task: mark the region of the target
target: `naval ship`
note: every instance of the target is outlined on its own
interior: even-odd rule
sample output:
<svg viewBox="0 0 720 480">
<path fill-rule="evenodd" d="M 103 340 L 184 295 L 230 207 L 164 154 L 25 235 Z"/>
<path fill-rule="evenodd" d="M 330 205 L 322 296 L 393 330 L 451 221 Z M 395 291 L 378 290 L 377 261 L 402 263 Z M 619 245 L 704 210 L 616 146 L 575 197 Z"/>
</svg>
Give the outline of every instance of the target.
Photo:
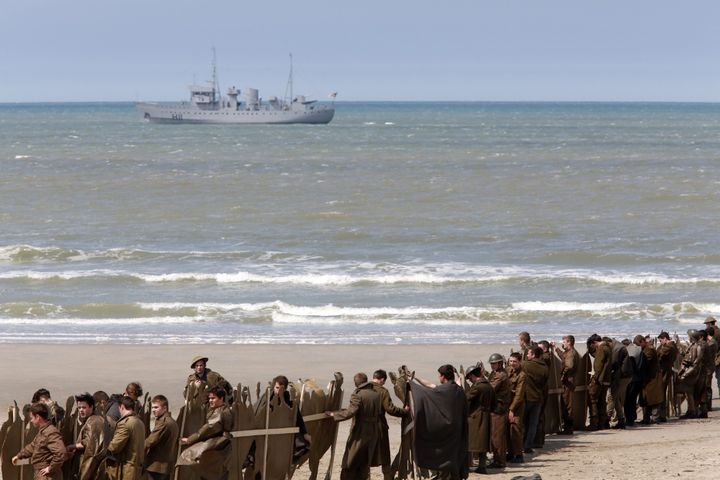
<svg viewBox="0 0 720 480">
<path fill-rule="evenodd" d="M 331 104 L 319 103 L 315 100 L 307 100 L 305 96 L 299 95 L 294 97 L 292 93 L 293 74 L 292 69 L 292 55 L 286 98 L 282 99 L 272 96 L 265 100 L 260 97 L 257 88 L 247 88 L 241 98 L 241 91 L 234 86 L 229 88 L 225 97 L 220 94 L 214 51 L 213 50 L 212 83 L 190 85 L 190 102 L 169 103 L 138 102 L 135 106 L 147 121 L 160 123 L 259 124 L 327 124 L 332 120 L 335 112 L 334 101 L 337 92 L 329 94 L 333 99 Z"/>
</svg>

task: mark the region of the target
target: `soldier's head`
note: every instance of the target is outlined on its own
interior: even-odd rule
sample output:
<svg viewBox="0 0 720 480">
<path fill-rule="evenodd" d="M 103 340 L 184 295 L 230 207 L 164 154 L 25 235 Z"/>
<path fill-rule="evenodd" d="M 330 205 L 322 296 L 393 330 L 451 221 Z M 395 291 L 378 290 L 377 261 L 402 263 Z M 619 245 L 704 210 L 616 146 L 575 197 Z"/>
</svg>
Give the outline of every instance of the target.
<svg viewBox="0 0 720 480">
<path fill-rule="evenodd" d="M 708 333 L 706 329 L 702 329 L 698 330 L 699 339 L 702 341 L 706 341 L 708 337 Z"/>
<path fill-rule="evenodd" d="M 467 369 L 466 374 L 467 378 L 471 380 L 470 381 L 474 382 L 482 378 L 484 374 L 484 367 L 481 361 L 475 364 Z"/>
<path fill-rule="evenodd" d="M 40 388 L 33 394 L 31 402 L 32 403 L 42 402 L 46 403 L 52 401 L 50 391 L 44 388 Z"/>
<path fill-rule="evenodd" d="M 565 349 L 569 349 L 570 347 L 574 347 L 575 343 L 575 337 L 572 335 L 566 335 L 562 337 L 563 345 Z"/>
<path fill-rule="evenodd" d="M 713 337 L 715 333 L 715 327 L 711 326 L 708 326 L 705 330 L 708 338 Z"/>
<path fill-rule="evenodd" d="M 386 371 L 382 369 L 378 369 L 373 373 L 373 377 L 372 379 L 373 383 L 375 383 L 381 385 L 381 386 L 385 384 L 387 380 L 387 373 Z"/>
<path fill-rule="evenodd" d="M 32 424 L 39 427 L 44 425 L 49 422 L 50 411 L 47 405 L 43 402 L 34 402 L 30 407 L 29 411 L 31 419 Z"/>
<path fill-rule="evenodd" d="M 499 371 L 503 369 L 504 367 L 504 359 L 502 355 L 498 353 L 493 353 L 489 358 L 489 362 L 492 370 L 495 371 Z"/>
<path fill-rule="evenodd" d="M 529 332 L 522 332 L 518 334 L 518 342 L 520 346 L 520 347 L 524 348 L 530 345 L 531 343 L 531 338 Z"/>
<path fill-rule="evenodd" d="M 205 374 L 208 357 L 196 356 L 193 360 L 190 367 L 194 370 L 196 375 L 201 376 Z"/>
<path fill-rule="evenodd" d="M 131 398 L 136 401 L 143 395 L 143 390 L 141 384 L 138 382 L 130 382 L 126 387 L 125 391 L 125 395 Z"/>
<path fill-rule="evenodd" d="M 449 382 L 453 382 L 455 379 L 455 370 L 453 366 L 449 364 L 445 364 L 438 368 L 438 377 L 441 384 L 444 384 Z"/>
<path fill-rule="evenodd" d="M 224 404 L 226 393 L 224 389 L 219 386 L 216 386 L 208 390 L 207 396 L 209 405 L 212 409 L 220 406 Z"/>
<path fill-rule="evenodd" d="M 695 343 L 699 338 L 699 336 L 697 330 L 693 329 L 688 329 L 687 332 L 688 338 L 691 343 Z"/>
<path fill-rule="evenodd" d="M 161 417 L 168 411 L 169 405 L 167 398 L 163 395 L 157 395 L 152 398 L 152 413 L 156 419 Z"/>
<path fill-rule="evenodd" d="M 713 326 L 716 324 L 716 320 L 713 316 L 709 316 L 705 319 L 704 324 L 708 325 Z"/>
<path fill-rule="evenodd" d="M 123 396 L 119 402 L 119 410 L 122 418 L 123 417 L 134 412 L 135 412 L 136 406 L 136 402 L 131 397 L 127 396 Z"/>
<path fill-rule="evenodd" d="M 541 348 L 543 353 L 545 353 L 549 351 L 550 347 L 550 345 L 548 341 L 547 340 L 543 340 L 539 342 L 538 341 L 538 346 Z"/>
<path fill-rule="evenodd" d="M 273 384 L 273 388 L 275 395 L 280 395 L 280 393 L 285 391 L 288 387 L 289 381 L 287 377 L 283 375 L 279 375 L 274 378 L 272 382 Z"/>
<path fill-rule="evenodd" d="M 587 342 L 587 346 L 589 351 L 594 352 L 597 347 L 601 342 L 602 344 L 602 337 L 601 337 L 597 334 L 593 334 L 588 338 Z"/>
<path fill-rule="evenodd" d="M 664 332 L 659 333 L 658 340 L 662 346 L 670 342 L 670 336 L 668 332 L 663 331 Z"/>
<path fill-rule="evenodd" d="M 642 348 L 646 347 L 646 343 L 645 336 L 641 335 L 636 335 L 633 340 L 633 344 Z"/>
<path fill-rule="evenodd" d="M 105 412 L 106 406 L 110 399 L 108 395 L 105 391 L 98 391 L 93 394 L 93 396 L 95 403 L 95 407 L 98 412 Z"/>
<path fill-rule="evenodd" d="M 355 386 L 358 387 L 368 382 L 368 378 L 366 374 L 362 372 L 359 372 L 355 374 L 353 378 Z"/>
<path fill-rule="evenodd" d="M 85 419 L 93 414 L 95 405 L 95 401 L 94 397 L 87 392 L 77 395 L 76 394 L 75 398 L 78 415 L 81 419 Z"/>
<path fill-rule="evenodd" d="M 519 352 L 515 352 L 511 353 L 508 359 L 508 365 L 512 370 L 516 371 L 520 370 L 522 359 L 522 354 Z"/>
</svg>

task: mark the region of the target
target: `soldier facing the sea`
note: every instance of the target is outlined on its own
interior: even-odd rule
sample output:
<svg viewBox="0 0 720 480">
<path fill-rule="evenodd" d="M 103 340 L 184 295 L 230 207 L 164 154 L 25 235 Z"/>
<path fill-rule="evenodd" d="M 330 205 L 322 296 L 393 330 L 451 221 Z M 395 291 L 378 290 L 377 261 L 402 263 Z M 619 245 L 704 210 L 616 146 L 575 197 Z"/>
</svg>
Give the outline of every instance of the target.
<svg viewBox="0 0 720 480">
<path fill-rule="evenodd" d="M 219 373 L 207 368 L 208 357 L 202 356 L 195 356 L 192 361 L 190 367 L 194 372 L 188 376 L 183 396 L 187 401 L 204 405 L 207 401 L 208 392 L 216 386 L 221 385 L 227 391 L 225 387 L 226 381 Z"/>
<path fill-rule="evenodd" d="M 667 422 L 668 401 L 668 397 L 674 374 L 673 368 L 678 355 L 678 350 L 676 344 L 671 340 L 668 332 L 661 332 L 657 339 L 660 344 L 658 351 L 658 362 L 660 371 L 662 378 L 663 400 L 658 413 L 658 422 Z"/>
<path fill-rule="evenodd" d="M 588 388 L 588 392 L 590 403 L 590 419 L 589 430 L 597 430 L 607 427 L 609 422 L 607 418 L 606 403 L 607 393 L 611 378 L 611 370 L 610 366 L 611 362 L 612 354 L 610 347 L 602 339 L 599 335 L 594 334 L 587 340 L 588 349 L 594 349 L 594 373 L 590 380 Z"/>
<path fill-rule="evenodd" d="M 110 439 L 106 437 L 107 424 L 103 416 L 95 413 L 95 398 L 88 392 L 75 396 L 77 412 L 77 435 L 75 439 L 75 443 L 67 446 L 68 453 L 78 457 L 77 470 L 72 473 L 77 480 L 92 480 L 98 478 L 98 471 L 105 456 L 107 443 Z"/>
<path fill-rule="evenodd" d="M 479 362 L 468 370 L 466 378 L 472 383 L 466 393 L 466 398 L 468 402 L 468 451 L 470 455 L 477 454 L 479 458 L 478 465 L 472 473 L 486 474 L 487 453 L 491 451 L 491 412 L 495 403 L 495 394 L 493 388 L 485 377 L 484 366 Z"/>
<path fill-rule="evenodd" d="M 364 480 L 369 477 L 370 467 L 381 464 L 380 445 L 380 422 L 379 417 L 383 408 L 380 396 L 373 388 L 372 383 L 368 382 L 367 374 L 358 373 L 353 377 L 356 388 L 351 397 L 349 405 L 346 409 L 335 412 L 325 412 L 328 416 L 333 417 L 337 422 L 352 418 L 353 421 L 342 461 L 341 480 Z"/>
<path fill-rule="evenodd" d="M 386 414 L 396 417 L 403 417 L 407 415 L 409 410 L 409 406 L 405 408 L 398 407 L 393 404 L 388 391 L 384 386 L 387 379 L 387 371 L 380 369 L 374 372 L 372 380 L 373 390 L 380 396 L 382 407 L 379 417 L 381 427 L 380 432 L 380 452 L 382 472 L 385 480 L 392 480 L 393 477 L 391 465 L 392 461 L 390 454 L 390 449 L 388 432 L 389 428 L 386 417 Z"/>
<path fill-rule="evenodd" d="M 573 395 L 575 387 L 575 376 L 577 368 L 580 362 L 580 357 L 574 346 L 576 338 L 572 335 L 567 335 L 562 337 L 562 348 L 553 345 L 562 361 L 563 366 L 561 371 L 560 380 L 563 390 L 561 397 L 561 401 L 562 421 L 563 425 L 561 434 L 573 434 Z"/>
<path fill-rule="evenodd" d="M 167 398 L 162 395 L 157 395 L 152 398 L 152 413 L 155 419 L 153 430 L 144 441 L 145 454 L 145 470 L 151 480 L 168 480 L 173 470 L 177 455 L 179 427 L 168 411 L 169 406 Z"/>
<path fill-rule="evenodd" d="M 109 480 L 140 480 L 141 476 L 144 457 L 145 426 L 142 421 L 136 414 L 136 402 L 130 396 L 125 396 L 120 399 L 119 404 L 120 419 L 116 423 L 112 440 L 108 446 L 107 473 Z"/>
<path fill-rule="evenodd" d="M 698 413 L 695 393 L 697 389 L 697 385 L 701 378 L 702 368 L 702 352 L 698 341 L 701 337 L 696 329 L 691 329 L 686 332 L 691 345 L 686 351 L 682 360 L 682 366 L 677 379 L 676 392 L 679 394 L 685 394 L 687 402 L 687 408 L 686 413 L 680 416 L 679 419 L 697 418 Z"/>
<path fill-rule="evenodd" d="M 50 413 L 46 404 L 37 402 L 30 405 L 30 415 L 32 424 L 39 429 L 37 433 L 30 444 L 26 446 L 11 459 L 13 466 L 21 459 L 30 458 L 34 472 L 34 480 L 62 480 L 62 466 L 66 457 L 66 449 L 60 433 L 50 420 Z"/>
</svg>

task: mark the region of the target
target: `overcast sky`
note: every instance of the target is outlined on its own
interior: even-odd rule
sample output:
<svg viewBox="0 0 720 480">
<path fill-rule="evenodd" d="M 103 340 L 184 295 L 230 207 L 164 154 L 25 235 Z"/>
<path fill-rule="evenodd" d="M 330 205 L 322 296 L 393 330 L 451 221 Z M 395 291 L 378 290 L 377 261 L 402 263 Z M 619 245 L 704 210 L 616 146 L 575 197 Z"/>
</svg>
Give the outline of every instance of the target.
<svg viewBox="0 0 720 480">
<path fill-rule="evenodd" d="M 295 92 L 322 99 L 331 91 L 339 91 L 338 100 L 641 101 L 720 101 L 720 0 L 617 0 L 374 0 L 354 1 L 332 0 L 195 1 L 177 0 L 4 0 L 0 18 L 0 102 L 167 100 L 186 99 L 188 84 L 209 79 L 211 48 L 216 47 L 221 86 L 256 87 L 264 97 L 284 94 L 289 65 L 288 52 L 295 57 Z"/>
</svg>

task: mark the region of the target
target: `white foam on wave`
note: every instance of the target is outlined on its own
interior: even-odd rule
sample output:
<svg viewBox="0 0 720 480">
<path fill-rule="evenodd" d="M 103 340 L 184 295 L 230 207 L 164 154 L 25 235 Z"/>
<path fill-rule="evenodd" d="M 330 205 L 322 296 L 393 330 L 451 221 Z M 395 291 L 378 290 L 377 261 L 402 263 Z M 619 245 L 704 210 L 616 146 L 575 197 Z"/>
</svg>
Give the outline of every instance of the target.
<svg viewBox="0 0 720 480">
<path fill-rule="evenodd" d="M 533 312 L 573 312 L 577 311 L 599 313 L 603 312 L 610 313 L 619 311 L 633 305 L 632 303 L 586 303 L 559 301 L 551 302 L 531 301 L 529 302 L 517 302 L 512 304 L 512 309 L 520 311 Z"/>
<path fill-rule="evenodd" d="M 32 157 L 29 155 L 16 155 L 15 154 L 14 159 L 27 159 Z"/>
<path fill-rule="evenodd" d="M 430 326 L 434 325 L 438 326 L 445 325 L 467 325 L 468 321 L 459 319 L 438 319 L 390 318 L 379 318 L 371 316 L 350 317 L 346 316 L 333 316 L 323 315 L 319 316 L 288 314 L 281 312 L 272 312 L 272 322 L 280 324 L 299 324 L 322 325 L 345 325 L 349 324 L 364 325 L 387 325 L 420 324 Z M 494 320 L 473 321 L 473 325 L 505 325 L 510 321 Z"/>
<path fill-rule="evenodd" d="M 105 326 L 118 325 L 135 325 L 164 324 L 168 325 L 175 324 L 187 324 L 205 321 L 205 318 L 199 317 L 142 317 L 140 318 L 0 318 L 0 325 L 29 325 L 33 326 L 46 325 L 50 325 L 54 326 L 61 325 Z"/>
</svg>

